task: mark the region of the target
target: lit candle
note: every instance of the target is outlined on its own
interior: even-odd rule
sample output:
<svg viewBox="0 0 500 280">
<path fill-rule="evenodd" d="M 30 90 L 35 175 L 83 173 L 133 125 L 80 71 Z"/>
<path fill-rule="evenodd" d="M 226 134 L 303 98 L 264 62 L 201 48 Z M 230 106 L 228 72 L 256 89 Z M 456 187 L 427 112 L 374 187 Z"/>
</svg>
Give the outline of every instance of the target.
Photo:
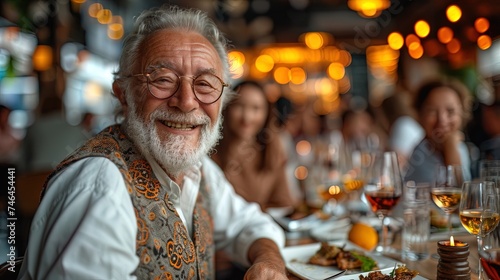
<svg viewBox="0 0 500 280">
<path fill-rule="evenodd" d="M 455 241 L 453 235 L 452 237 L 451 235 L 450 240 L 440 241 L 438 243 L 438 247 L 439 245 L 443 246 L 458 247 L 468 247 L 468 244 L 465 242 L 459 241 Z"/>
<path fill-rule="evenodd" d="M 437 251 L 440 258 L 438 263 L 437 272 L 437 279 L 445 279 L 451 275 L 453 279 L 470 279 L 470 269 L 468 261 L 469 251 L 469 246 L 467 243 L 456 240 L 455 241 L 452 235 L 449 240 L 438 241 L 438 247 Z"/>
</svg>

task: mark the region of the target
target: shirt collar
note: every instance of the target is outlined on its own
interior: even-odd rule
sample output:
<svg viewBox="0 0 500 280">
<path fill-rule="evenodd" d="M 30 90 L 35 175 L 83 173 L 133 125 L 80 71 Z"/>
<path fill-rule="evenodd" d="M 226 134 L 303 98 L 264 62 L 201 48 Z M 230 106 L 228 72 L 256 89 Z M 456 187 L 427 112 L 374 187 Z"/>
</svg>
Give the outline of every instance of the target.
<svg viewBox="0 0 500 280">
<path fill-rule="evenodd" d="M 169 177 L 168 175 L 154 158 L 148 154 L 144 154 L 146 159 L 151 166 L 153 172 L 159 181 L 161 185 L 167 187 L 169 191 L 173 191 L 179 193 L 182 186 L 180 186 Z M 183 186 L 186 181 L 186 177 L 190 179 L 197 184 L 199 184 L 201 180 L 201 170 L 202 162 L 198 161 L 195 165 L 184 172 Z"/>
</svg>

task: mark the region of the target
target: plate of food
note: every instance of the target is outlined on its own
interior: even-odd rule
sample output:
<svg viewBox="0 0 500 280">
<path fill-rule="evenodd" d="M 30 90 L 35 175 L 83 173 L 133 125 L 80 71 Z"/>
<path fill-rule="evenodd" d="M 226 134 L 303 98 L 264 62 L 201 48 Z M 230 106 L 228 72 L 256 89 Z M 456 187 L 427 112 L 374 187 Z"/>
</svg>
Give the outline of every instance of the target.
<svg viewBox="0 0 500 280">
<path fill-rule="evenodd" d="M 387 275 L 397 267 L 403 265 L 396 260 L 377 255 L 371 255 L 367 252 L 353 244 L 349 242 L 322 242 L 311 244 L 286 247 L 282 250 L 282 254 L 285 260 L 287 269 L 293 274 L 302 279 L 315 280 L 323 280 L 337 273 L 341 274 L 345 270 L 342 276 L 335 278 L 339 280 L 358 279 L 361 274 L 367 276 L 369 272 L 378 270 Z M 425 278 L 418 276 L 409 279 L 420 280 Z"/>
</svg>

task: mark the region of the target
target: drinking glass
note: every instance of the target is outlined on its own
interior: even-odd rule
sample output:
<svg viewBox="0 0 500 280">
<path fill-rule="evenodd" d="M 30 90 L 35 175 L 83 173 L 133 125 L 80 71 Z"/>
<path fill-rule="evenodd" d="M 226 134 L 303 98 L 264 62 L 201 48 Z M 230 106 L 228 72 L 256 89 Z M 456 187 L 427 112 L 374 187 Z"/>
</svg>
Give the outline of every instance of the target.
<svg viewBox="0 0 500 280">
<path fill-rule="evenodd" d="M 479 163 L 479 177 L 484 180 L 488 181 L 492 181 L 495 182 L 497 187 L 500 187 L 500 160 L 481 160 Z"/>
<path fill-rule="evenodd" d="M 404 224 L 402 238 L 402 259 L 414 261 L 426 259 L 429 255 L 427 245 L 430 235 L 430 183 L 416 183 L 411 181 L 406 183 L 404 190 L 404 198 L 403 202 L 404 208 L 403 212 Z"/>
<path fill-rule="evenodd" d="M 490 234 L 483 239 L 483 248 L 479 252 L 484 274 L 484 280 L 487 276 L 491 279 L 500 279 L 500 225 L 490 233 Z M 484 159 L 479 162 L 479 175 L 482 180 L 495 182 L 497 191 L 500 192 L 500 160 Z"/>
<path fill-rule="evenodd" d="M 471 234 L 476 235 L 478 246 L 478 254 L 483 248 L 483 239 L 496 228 L 500 220 L 498 201 L 498 192 L 494 183 L 490 181 L 475 180 L 473 181 L 468 181 L 463 183 L 462 194 L 459 211 L 460 219 L 462 226 Z M 481 273 L 481 261 L 479 265 L 478 273 Z"/>
<path fill-rule="evenodd" d="M 332 142 L 324 145 L 316 158 L 318 158 L 313 172 L 317 174 L 317 190 L 319 198 L 323 201 L 322 211 L 329 215 L 341 215 L 345 212 L 341 206 L 346 197 L 347 192 L 342 183 L 342 158 L 340 155 L 342 150 L 340 144 Z"/>
<path fill-rule="evenodd" d="M 388 252 L 392 250 L 388 246 L 388 227 L 384 220 L 388 215 L 389 213 L 398 202 L 402 194 L 402 189 L 403 183 L 397 159 L 396 153 L 390 150 L 389 152 L 377 153 L 373 155 L 373 159 L 367 174 L 364 189 L 364 193 L 370 205 L 373 212 L 377 215 L 380 220 L 382 231 L 381 244 L 374 249 L 380 253 Z"/>
<path fill-rule="evenodd" d="M 480 263 L 482 270 L 479 275 L 479 279 L 500 279 L 500 230 L 496 230 L 487 235 L 483 240 L 482 248 L 478 248 L 479 250 Z"/>
<path fill-rule="evenodd" d="M 439 208 L 445 212 L 446 223 L 449 235 L 452 233 L 452 228 L 451 215 L 459 206 L 462 190 L 463 175 L 461 165 L 448 165 L 446 166 L 439 166 L 436 175 L 434 185 L 432 186 L 431 193 L 432 199 Z"/>
</svg>

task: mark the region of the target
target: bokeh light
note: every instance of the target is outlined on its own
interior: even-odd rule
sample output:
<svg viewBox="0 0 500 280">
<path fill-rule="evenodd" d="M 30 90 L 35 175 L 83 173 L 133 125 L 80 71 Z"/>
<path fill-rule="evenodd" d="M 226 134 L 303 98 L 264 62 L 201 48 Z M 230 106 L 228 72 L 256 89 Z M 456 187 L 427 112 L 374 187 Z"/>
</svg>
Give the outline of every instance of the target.
<svg viewBox="0 0 500 280">
<path fill-rule="evenodd" d="M 441 43 L 446 44 L 450 42 L 453 38 L 454 34 L 450 27 L 442 27 L 438 30 L 437 37 L 438 35 L 438 39 Z"/>
<path fill-rule="evenodd" d="M 339 55 L 338 62 L 342 64 L 345 68 L 346 67 L 350 65 L 352 61 L 352 57 L 350 53 L 348 51 L 344 50 L 339 50 Z"/>
<path fill-rule="evenodd" d="M 390 33 L 387 40 L 389 45 L 392 49 L 397 50 L 401 49 L 404 44 L 404 40 L 402 35 L 400 33 L 396 32 L 391 32 L 393 33 Z"/>
<path fill-rule="evenodd" d="M 276 82 L 280 84 L 288 84 L 286 83 L 290 82 L 290 69 L 286 67 L 279 67 L 274 71 L 274 75 L 273 75 Z"/>
<path fill-rule="evenodd" d="M 300 67 L 294 67 L 290 69 L 290 82 L 294 84 L 302 84 L 306 81 L 307 77 L 306 72 Z"/>
<path fill-rule="evenodd" d="M 124 32 L 123 25 L 119 23 L 110 23 L 108 26 L 108 30 L 107 34 L 110 39 L 117 40 L 121 39 L 124 35 Z"/>
<path fill-rule="evenodd" d="M 491 37 L 487 35 L 482 35 L 478 37 L 477 42 L 478 47 L 482 50 L 485 50 L 491 47 L 492 43 Z"/>
<path fill-rule="evenodd" d="M 311 152 L 312 148 L 311 144 L 309 141 L 305 140 L 300 140 L 302 141 L 298 141 L 296 145 L 296 153 L 302 156 L 306 156 Z"/>
<path fill-rule="evenodd" d="M 99 23 L 103 24 L 107 24 L 111 23 L 112 18 L 113 16 L 111 10 L 107 9 L 101 9 L 97 14 L 97 19 Z"/>
<path fill-rule="evenodd" d="M 228 59 L 230 67 L 229 66 L 229 70 L 231 73 L 234 80 L 243 76 L 244 72 L 245 55 L 242 52 L 234 50 L 228 53 Z"/>
<path fill-rule="evenodd" d="M 412 57 L 414 59 L 418 59 L 422 57 L 424 53 L 424 49 L 423 48 L 419 43 L 418 46 L 411 48 L 408 49 L 408 52 L 411 58 Z M 415 43 L 411 46 L 413 46 L 417 43 Z"/>
<path fill-rule="evenodd" d="M 456 5 L 450 5 L 447 9 L 446 11 L 446 15 L 449 21 L 452 22 L 457 22 L 461 17 L 462 16 L 462 12 L 460 8 Z"/>
<path fill-rule="evenodd" d="M 320 49 L 324 44 L 324 40 L 322 35 L 318 32 L 310 32 L 305 34 L 305 44 L 311 49 Z"/>
<path fill-rule="evenodd" d="M 480 33 L 482 33 L 486 32 L 489 28 L 490 24 L 488 20 L 486 18 L 482 17 L 475 19 L 474 25 L 475 29 Z"/>
<path fill-rule="evenodd" d="M 273 58 L 269 55 L 265 54 L 258 56 L 255 62 L 255 65 L 257 69 L 258 70 L 265 73 L 270 72 L 274 67 L 274 62 Z"/>
<path fill-rule="evenodd" d="M 305 180 L 308 176 L 308 171 L 307 167 L 303 166 L 299 166 L 295 169 L 294 173 L 295 177 L 299 180 Z"/>
<path fill-rule="evenodd" d="M 446 46 L 447 50 L 451 53 L 454 54 L 459 52 L 461 48 L 461 44 L 459 40 L 455 38 L 453 38 Z"/>
<path fill-rule="evenodd" d="M 102 10 L 103 9 L 103 5 L 99 3 L 94 3 L 89 6 L 88 11 L 89 15 L 94 18 L 97 18 L 98 12 Z"/>
<path fill-rule="evenodd" d="M 336 62 L 332 62 L 328 67 L 328 68 L 327 72 L 330 77 L 335 80 L 339 80 L 343 78 L 345 74 L 345 70 L 344 66 L 340 63 Z"/>
<path fill-rule="evenodd" d="M 410 34 L 406 36 L 405 43 L 408 48 L 409 48 L 413 45 L 411 44 L 416 44 L 420 45 L 420 41 L 419 37 L 414 34 Z"/>
<path fill-rule="evenodd" d="M 430 28 L 429 24 L 425 21 L 424 20 L 420 20 L 416 22 L 414 28 L 415 32 L 419 37 L 424 38 L 428 36 L 430 32 Z"/>
<path fill-rule="evenodd" d="M 44 71 L 48 70 L 52 67 L 53 55 L 52 49 L 50 46 L 46 45 L 38 45 L 35 50 L 33 54 L 32 60 L 33 62 L 33 68 L 38 71 Z"/>
</svg>

